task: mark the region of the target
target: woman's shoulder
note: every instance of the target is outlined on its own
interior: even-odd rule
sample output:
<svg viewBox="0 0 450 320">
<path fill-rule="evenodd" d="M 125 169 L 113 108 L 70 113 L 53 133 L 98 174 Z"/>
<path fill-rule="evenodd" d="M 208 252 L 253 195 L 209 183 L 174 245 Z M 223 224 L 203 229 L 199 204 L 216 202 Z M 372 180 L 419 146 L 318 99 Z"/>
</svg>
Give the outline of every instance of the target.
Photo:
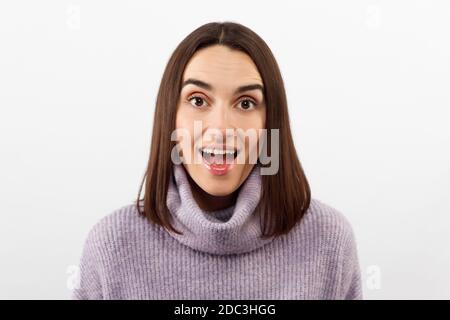
<svg viewBox="0 0 450 320">
<path fill-rule="evenodd" d="M 144 217 L 140 216 L 138 212 L 135 204 L 127 204 L 119 207 L 102 216 L 90 229 L 85 242 L 92 244 L 97 247 L 103 247 L 106 245 L 111 246 L 115 244 L 123 243 L 124 239 L 131 236 L 136 235 L 137 231 L 146 227 L 147 221 Z"/>
<path fill-rule="evenodd" d="M 352 225 L 347 216 L 340 210 L 316 198 L 311 198 L 310 205 L 305 214 L 300 224 L 300 228 L 302 232 L 311 234 L 311 236 L 318 237 L 322 239 L 326 239 L 332 242 L 352 241 L 354 237 L 354 233 Z"/>
<path fill-rule="evenodd" d="M 361 272 L 358 255 L 358 248 L 353 228 L 348 217 L 340 210 L 324 202 L 314 198 L 304 217 L 300 233 L 301 241 L 298 242 L 307 246 L 307 253 L 316 252 L 315 256 L 319 257 L 319 261 L 324 262 L 321 265 L 324 269 L 326 279 L 336 282 L 337 286 L 336 290 L 338 299 L 362 299 L 361 280 Z"/>
</svg>

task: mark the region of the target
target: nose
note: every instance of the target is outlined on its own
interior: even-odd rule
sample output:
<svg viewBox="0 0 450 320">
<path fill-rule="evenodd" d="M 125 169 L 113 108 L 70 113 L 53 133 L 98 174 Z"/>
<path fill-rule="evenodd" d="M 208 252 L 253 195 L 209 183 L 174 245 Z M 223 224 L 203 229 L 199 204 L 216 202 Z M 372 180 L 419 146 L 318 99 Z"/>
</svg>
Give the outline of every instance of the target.
<svg viewBox="0 0 450 320">
<path fill-rule="evenodd" d="M 224 103 L 222 103 L 214 106 L 208 116 L 208 126 L 211 127 L 221 130 L 226 129 L 229 124 L 228 122 L 229 118 L 228 109 Z"/>
<path fill-rule="evenodd" d="M 223 140 L 222 142 L 224 143 L 227 141 L 224 139 L 234 138 L 234 127 L 230 120 L 231 120 L 230 114 L 227 106 L 223 103 L 224 104 L 216 105 L 214 106 L 208 115 L 207 119 L 207 123 L 205 125 L 205 129 L 210 133 L 207 135 L 214 135 L 207 138 L 218 141 L 218 137 L 213 137 L 220 134 Z"/>
</svg>

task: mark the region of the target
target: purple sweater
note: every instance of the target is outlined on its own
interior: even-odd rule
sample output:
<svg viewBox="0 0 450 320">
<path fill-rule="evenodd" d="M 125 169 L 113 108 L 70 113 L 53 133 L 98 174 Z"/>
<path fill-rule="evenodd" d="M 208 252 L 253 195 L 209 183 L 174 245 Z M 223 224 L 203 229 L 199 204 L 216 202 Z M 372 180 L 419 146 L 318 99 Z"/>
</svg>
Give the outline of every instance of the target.
<svg viewBox="0 0 450 320">
<path fill-rule="evenodd" d="M 138 215 L 136 208 L 131 204 L 122 207 L 107 215 L 92 227 L 85 241 L 79 267 L 79 284 L 72 292 L 72 299 L 318 299 L 362 299 L 361 275 L 354 233 L 348 220 L 337 210 L 313 198 L 310 206 L 304 217 L 289 233 L 282 236 L 263 240 L 259 236 L 261 232 L 255 208 L 260 198 L 261 176 L 256 166 L 242 186 L 235 205 L 224 210 L 209 212 L 201 211 L 192 195 L 187 175 L 182 165 L 174 165 L 174 177 L 168 190 L 167 205 L 174 218 L 174 226 L 185 235 L 174 234 Z"/>
</svg>

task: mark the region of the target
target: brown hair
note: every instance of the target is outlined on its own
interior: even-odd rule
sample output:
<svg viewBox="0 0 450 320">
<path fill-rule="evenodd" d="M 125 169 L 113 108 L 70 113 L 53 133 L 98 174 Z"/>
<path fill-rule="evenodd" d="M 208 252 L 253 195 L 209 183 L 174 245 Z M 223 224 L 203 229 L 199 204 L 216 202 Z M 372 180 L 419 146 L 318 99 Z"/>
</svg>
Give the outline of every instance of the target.
<svg viewBox="0 0 450 320">
<path fill-rule="evenodd" d="M 175 128 L 175 123 L 178 101 L 181 89 L 182 77 L 186 65 L 197 50 L 216 44 L 224 45 L 232 49 L 243 51 L 252 58 L 263 80 L 266 111 L 267 147 L 270 154 L 270 129 L 279 129 L 280 144 L 279 149 L 279 169 L 276 175 L 262 175 L 262 193 L 259 205 L 265 223 L 261 226 L 263 237 L 277 236 L 289 232 L 294 225 L 301 220 L 310 205 L 311 193 L 309 185 L 295 150 L 290 128 L 286 96 L 282 77 L 277 63 L 269 47 L 256 33 L 241 24 L 230 22 L 217 23 L 213 22 L 201 26 L 188 35 L 177 47 L 170 58 L 164 72 L 157 97 L 149 159 L 146 171 L 139 189 L 136 205 L 139 214 L 147 218 L 151 221 L 175 232 L 181 234 L 171 223 L 171 216 L 166 204 L 167 191 L 172 172 L 171 151 L 176 142 L 171 140 L 171 133 Z M 145 188 L 144 199 L 139 198 L 145 182 Z M 138 204 L 143 200 L 143 208 Z"/>
</svg>

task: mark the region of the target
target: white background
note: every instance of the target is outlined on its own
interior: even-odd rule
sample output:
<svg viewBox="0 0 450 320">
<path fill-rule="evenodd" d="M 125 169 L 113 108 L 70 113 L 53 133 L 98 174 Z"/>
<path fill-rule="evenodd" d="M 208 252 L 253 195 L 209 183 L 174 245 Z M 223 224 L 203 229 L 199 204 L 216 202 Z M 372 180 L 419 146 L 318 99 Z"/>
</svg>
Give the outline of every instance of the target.
<svg viewBox="0 0 450 320">
<path fill-rule="evenodd" d="M 450 128 L 450 1 L 269 1 L 160 1 L 1 1 L 0 13 L 0 299 L 68 299 L 70 292 L 67 286 L 71 267 L 78 264 L 83 242 L 90 228 L 103 216 L 135 199 L 147 161 L 155 98 L 164 67 L 171 53 L 186 35 L 205 22 L 228 20 L 241 23 L 256 31 L 271 47 L 281 68 L 288 96 L 291 121 L 299 156 L 312 187 L 313 195 L 344 213 L 352 223 L 356 235 L 364 280 L 364 298 L 372 299 L 450 298 Z"/>
</svg>

